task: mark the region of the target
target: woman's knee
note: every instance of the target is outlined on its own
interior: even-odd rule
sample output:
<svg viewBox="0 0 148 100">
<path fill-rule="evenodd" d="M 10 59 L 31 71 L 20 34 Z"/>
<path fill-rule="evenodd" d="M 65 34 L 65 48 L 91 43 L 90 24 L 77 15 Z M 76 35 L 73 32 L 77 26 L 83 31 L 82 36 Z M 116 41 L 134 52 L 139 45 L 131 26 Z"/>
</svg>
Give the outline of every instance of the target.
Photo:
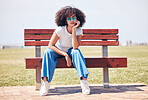
<svg viewBox="0 0 148 100">
<path fill-rule="evenodd" d="M 51 54 L 56 53 L 51 49 L 47 48 L 44 52 L 44 54 Z"/>
<path fill-rule="evenodd" d="M 79 49 L 78 48 L 76 49 L 72 49 L 72 53 L 74 54 L 78 54 L 81 53 Z"/>
</svg>

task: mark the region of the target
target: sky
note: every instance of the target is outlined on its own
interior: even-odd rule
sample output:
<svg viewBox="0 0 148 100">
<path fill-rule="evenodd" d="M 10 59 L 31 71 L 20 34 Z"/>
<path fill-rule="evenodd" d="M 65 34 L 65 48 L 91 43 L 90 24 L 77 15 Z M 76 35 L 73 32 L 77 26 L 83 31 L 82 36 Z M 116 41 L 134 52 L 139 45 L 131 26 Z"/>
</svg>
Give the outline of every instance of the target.
<svg viewBox="0 0 148 100">
<path fill-rule="evenodd" d="M 73 6 L 80 9 L 81 10 L 85 13 L 86 17 L 86 22 L 82 28 L 83 29 L 119 29 L 119 40 L 120 44 L 124 44 L 127 42 L 125 41 L 130 41 L 130 40 L 135 43 L 141 43 L 145 42 L 148 43 L 148 8 L 147 3 L 148 5 L 148 0 L 0 0 L 0 45 L 16 45 L 23 46 L 24 44 L 24 29 L 53 29 L 57 28 L 57 27 L 54 21 L 55 21 L 55 15 L 58 10 L 65 6 Z"/>
</svg>

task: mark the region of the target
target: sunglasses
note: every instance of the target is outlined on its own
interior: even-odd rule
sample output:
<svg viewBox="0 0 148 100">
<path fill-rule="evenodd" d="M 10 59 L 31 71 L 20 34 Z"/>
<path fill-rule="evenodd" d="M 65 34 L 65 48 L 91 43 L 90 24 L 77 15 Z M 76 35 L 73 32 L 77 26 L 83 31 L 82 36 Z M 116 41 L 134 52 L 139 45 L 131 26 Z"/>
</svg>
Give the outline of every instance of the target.
<svg viewBox="0 0 148 100">
<path fill-rule="evenodd" d="M 72 17 L 73 21 L 74 20 L 78 19 L 76 17 Z M 67 21 L 71 21 L 71 18 L 67 18 Z"/>
</svg>

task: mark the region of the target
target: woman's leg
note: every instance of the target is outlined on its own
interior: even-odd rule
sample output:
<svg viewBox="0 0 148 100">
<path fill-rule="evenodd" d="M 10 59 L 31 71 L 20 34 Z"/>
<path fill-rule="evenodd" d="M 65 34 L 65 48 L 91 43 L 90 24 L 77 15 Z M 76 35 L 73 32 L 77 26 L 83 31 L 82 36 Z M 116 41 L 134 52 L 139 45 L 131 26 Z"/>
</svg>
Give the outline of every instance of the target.
<svg viewBox="0 0 148 100">
<path fill-rule="evenodd" d="M 78 75 L 81 81 L 82 80 L 87 80 L 87 78 L 89 73 L 86 67 L 85 60 L 80 50 L 78 49 L 73 49 L 73 48 L 69 50 L 68 53 L 72 59 L 73 64 L 77 71 Z"/>
<path fill-rule="evenodd" d="M 83 75 L 81 78 L 83 80 L 87 80 L 86 77 L 85 79 Z"/>
<path fill-rule="evenodd" d="M 90 89 L 88 84 L 87 79 L 89 73 L 86 67 L 85 60 L 82 54 L 81 55 L 81 51 L 78 49 L 70 49 L 68 52 L 72 58 L 73 65 L 74 65 L 78 73 L 79 79 L 80 77 L 80 82 L 82 90 L 83 95 L 84 94 L 88 94 L 86 95 L 90 94 Z"/>
<path fill-rule="evenodd" d="M 54 71 L 57 64 L 57 59 L 58 57 L 62 57 L 63 56 L 56 53 L 51 49 L 47 48 L 44 52 L 43 55 L 42 66 L 41 77 L 43 80 L 44 81 L 42 85 L 40 90 L 40 94 L 41 96 L 46 95 L 47 95 L 49 87 L 50 87 L 50 83 L 53 77 Z"/>
<path fill-rule="evenodd" d="M 58 57 L 62 57 L 62 55 L 60 55 L 55 52 L 51 49 L 47 48 L 44 52 L 43 55 L 42 66 L 41 75 L 41 79 L 42 77 L 43 81 L 46 81 L 51 82 L 51 81 L 53 77 L 54 71 L 56 67 L 57 63 L 57 59 Z"/>
</svg>

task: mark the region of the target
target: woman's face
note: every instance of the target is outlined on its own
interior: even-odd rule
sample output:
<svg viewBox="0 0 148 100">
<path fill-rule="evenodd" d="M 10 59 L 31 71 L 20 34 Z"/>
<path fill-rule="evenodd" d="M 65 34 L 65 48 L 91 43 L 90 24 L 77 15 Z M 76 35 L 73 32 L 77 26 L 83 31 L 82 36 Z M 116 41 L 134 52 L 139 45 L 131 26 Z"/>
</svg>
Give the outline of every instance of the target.
<svg viewBox="0 0 148 100">
<path fill-rule="evenodd" d="M 66 18 L 66 21 L 69 27 L 70 25 L 71 27 L 75 26 L 77 19 L 76 15 L 74 14 L 71 16 Z"/>
</svg>

